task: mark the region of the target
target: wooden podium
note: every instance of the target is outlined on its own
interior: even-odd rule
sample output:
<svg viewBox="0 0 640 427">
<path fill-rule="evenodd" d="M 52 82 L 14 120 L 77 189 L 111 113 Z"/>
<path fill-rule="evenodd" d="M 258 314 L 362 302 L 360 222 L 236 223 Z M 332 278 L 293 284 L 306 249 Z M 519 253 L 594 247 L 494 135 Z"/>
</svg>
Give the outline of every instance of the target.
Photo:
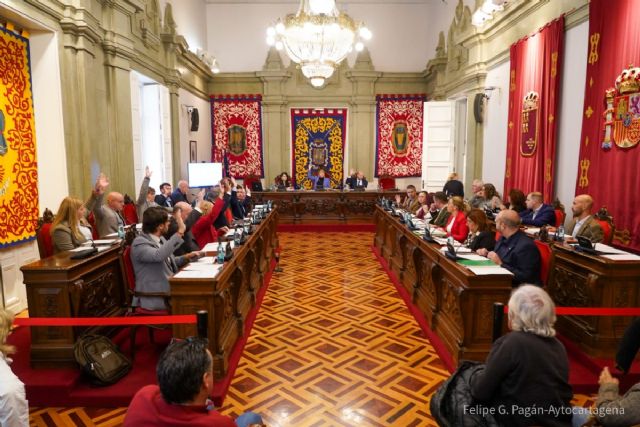
<svg viewBox="0 0 640 427">
<path fill-rule="evenodd" d="M 244 336 L 246 319 L 250 309 L 256 305 L 256 296 L 270 267 L 278 242 L 276 231 L 279 213 L 272 211 L 248 238 L 245 244 L 233 250 L 233 259 L 225 263 L 214 279 L 170 278 L 172 309 L 172 315 L 193 314 L 200 310 L 207 310 L 209 314 L 207 330 L 210 350 L 213 356 L 213 369 L 216 380 L 224 377 L 227 371 L 230 355 L 237 340 Z M 173 337 L 182 338 L 197 335 L 196 324 L 173 324 Z"/>
<path fill-rule="evenodd" d="M 29 313 L 30 317 L 102 317 L 123 315 L 125 308 L 127 295 L 122 275 L 120 259 L 120 246 L 113 246 L 86 259 L 76 260 L 69 258 L 74 252 L 63 252 L 21 267 L 26 285 Z M 35 367 L 43 367 L 63 364 L 76 365 L 73 353 L 73 347 L 78 336 L 89 329 L 98 329 L 83 327 L 31 327 L 31 364 Z"/>
</svg>

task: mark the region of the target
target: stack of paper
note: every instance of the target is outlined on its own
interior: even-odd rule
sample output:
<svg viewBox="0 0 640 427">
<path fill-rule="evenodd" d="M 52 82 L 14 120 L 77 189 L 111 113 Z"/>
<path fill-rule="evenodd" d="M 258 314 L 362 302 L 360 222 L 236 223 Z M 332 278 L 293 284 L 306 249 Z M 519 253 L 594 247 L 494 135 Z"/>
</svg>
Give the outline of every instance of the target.
<svg viewBox="0 0 640 427">
<path fill-rule="evenodd" d="M 191 263 L 186 266 L 179 272 L 174 275 L 175 278 L 215 278 L 219 271 L 221 270 L 222 266 L 221 264 L 213 264 L 213 257 L 208 257 L 210 261 L 206 263 L 202 262 L 195 262 Z M 202 258 L 203 261 L 206 258 Z"/>
<path fill-rule="evenodd" d="M 217 252 L 218 248 L 218 244 L 217 242 L 213 242 L 205 245 L 201 250 L 205 252 Z M 231 246 L 232 250 L 235 246 L 235 245 L 233 241 L 229 241 L 231 242 L 228 242 Z M 226 242 L 223 242 L 223 246 L 225 246 Z"/>
</svg>

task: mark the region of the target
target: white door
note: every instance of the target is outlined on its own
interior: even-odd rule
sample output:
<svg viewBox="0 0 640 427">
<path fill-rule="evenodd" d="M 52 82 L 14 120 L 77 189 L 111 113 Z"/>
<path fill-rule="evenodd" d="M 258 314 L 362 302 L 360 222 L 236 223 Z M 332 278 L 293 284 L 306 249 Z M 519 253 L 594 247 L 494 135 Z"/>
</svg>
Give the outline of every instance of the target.
<svg viewBox="0 0 640 427">
<path fill-rule="evenodd" d="M 449 174 L 454 170 L 455 160 L 454 152 L 455 140 L 455 101 L 433 101 L 424 103 L 423 155 L 422 166 L 423 188 L 430 192 L 441 191 Z"/>
</svg>

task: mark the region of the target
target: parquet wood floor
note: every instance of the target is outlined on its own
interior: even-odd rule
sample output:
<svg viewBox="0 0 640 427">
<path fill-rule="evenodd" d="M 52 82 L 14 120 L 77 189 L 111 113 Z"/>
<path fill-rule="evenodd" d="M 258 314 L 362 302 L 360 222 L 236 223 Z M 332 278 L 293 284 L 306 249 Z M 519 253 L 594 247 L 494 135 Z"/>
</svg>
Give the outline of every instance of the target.
<svg viewBox="0 0 640 427">
<path fill-rule="evenodd" d="M 405 306 L 403 301 L 369 249 L 373 239 L 373 233 L 278 233 L 283 249 L 280 262 L 284 271 L 274 275 L 226 398 L 222 413 L 234 416 L 248 409 L 261 413 L 269 427 L 370 426 L 435 426 L 427 407 L 429 398 L 448 373 Z M 32 408 L 31 426 L 116 426 L 122 423 L 126 409 L 49 408 L 43 409 Z M 576 396 L 575 403 L 585 407 L 592 402 L 588 396 Z"/>
</svg>

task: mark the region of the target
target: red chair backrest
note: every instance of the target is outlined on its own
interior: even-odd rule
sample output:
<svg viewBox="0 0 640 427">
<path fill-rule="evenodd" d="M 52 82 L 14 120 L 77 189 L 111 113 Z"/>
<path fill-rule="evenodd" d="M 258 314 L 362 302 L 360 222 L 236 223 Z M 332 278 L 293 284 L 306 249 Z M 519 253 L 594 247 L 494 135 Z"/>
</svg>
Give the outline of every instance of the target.
<svg viewBox="0 0 640 427">
<path fill-rule="evenodd" d="M 604 235 L 603 242 L 606 244 L 611 244 L 613 239 L 613 231 L 611 225 L 608 221 L 604 220 L 601 220 L 596 218 L 596 219 L 602 228 L 603 230 Z"/>
<path fill-rule="evenodd" d="M 546 285 L 550 269 L 551 256 L 551 252 L 550 245 L 539 240 L 534 240 L 537 248 L 540 254 L 541 260 L 541 264 L 540 277 L 542 281 L 543 285 Z"/>
<path fill-rule="evenodd" d="M 125 222 L 127 225 L 136 224 L 140 221 L 138 221 L 137 210 L 135 204 L 131 203 L 127 204 L 125 204 L 123 208 L 123 215 Z"/>
<path fill-rule="evenodd" d="M 127 246 L 124 250 L 122 255 L 123 259 L 124 273 L 127 281 L 127 285 L 130 290 L 135 291 L 135 274 L 133 266 L 131 259 L 131 246 Z"/>
<path fill-rule="evenodd" d="M 395 178 L 391 177 L 384 177 L 380 176 L 378 181 L 379 185 L 380 188 L 384 190 L 388 190 L 396 188 L 396 185 Z"/>
<path fill-rule="evenodd" d="M 54 251 L 53 245 L 52 241 L 51 230 L 52 223 L 44 223 L 37 233 L 37 239 L 40 256 L 43 259 L 53 255 Z"/>
<path fill-rule="evenodd" d="M 498 241 L 500 239 L 501 235 L 501 233 L 497 231 L 495 233 L 495 240 Z"/>
<path fill-rule="evenodd" d="M 566 213 L 559 209 L 554 209 L 556 221 L 555 223 L 555 227 L 559 227 L 559 226 L 564 224 Z"/>
<path fill-rule="evenodd" d="M 88 216 L 87 215 L 87 220 L 91 226 L 92 230 L 92 236 L 94 240 L 95 240 L 99 239 L 99 235 L 98 233 L 97 226 L 93 212 L 90 212 Z"/>
</svg>

